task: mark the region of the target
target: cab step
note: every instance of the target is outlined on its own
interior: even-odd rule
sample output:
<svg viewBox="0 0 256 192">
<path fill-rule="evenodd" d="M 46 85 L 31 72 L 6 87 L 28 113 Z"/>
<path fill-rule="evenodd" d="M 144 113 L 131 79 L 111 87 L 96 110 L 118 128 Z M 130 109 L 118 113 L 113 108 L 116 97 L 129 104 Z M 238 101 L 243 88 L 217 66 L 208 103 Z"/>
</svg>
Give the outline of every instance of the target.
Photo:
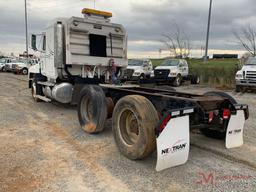
<svg viewBox="0 0 256 192">
<path fill-rule="evenodd" d="M 37 98 L 46 102 L 51 102 L 51 99 L 48 98 L 44 96 L 39 95 L 35 95 L 35 98 Z"/>
<path fill-rule="evenodd" d="M 47 86 L 52 87 L 56 84 L 48 81 L 44 82 L 42 81 L 38 81 L 37 84 L 43 85 Z"/>
</svg>

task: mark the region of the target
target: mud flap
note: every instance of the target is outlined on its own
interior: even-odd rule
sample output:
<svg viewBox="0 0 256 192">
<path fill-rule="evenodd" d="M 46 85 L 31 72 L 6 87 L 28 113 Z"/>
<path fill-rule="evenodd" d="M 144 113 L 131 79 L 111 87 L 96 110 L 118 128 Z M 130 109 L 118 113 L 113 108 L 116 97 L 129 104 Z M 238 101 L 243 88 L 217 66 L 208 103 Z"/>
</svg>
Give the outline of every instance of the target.
<svg viewBox="0 0 256 192">
<path fill-rule="evenodd" d="M 184 115 L 186 116 L 181 116 L 173 118 L 171 118 L 157 138 L 157 158 L 156 171 L 160 171 L 165 169 L 183 164 L 187 162 L 189 153 L 189 141 L 189 115 Z"/>
<path fill-rule="evenodd" d="M 237 114 L 235 115 L 231 115 L 227 129 L 226 135 L 226 139 L 225 143 L 227 149 L 231 148 L 240 147 L 242 144 L 243 146 L 243 132 L 245 120 L 245 117 L 244 110 L 237 110 Z"/>
</svg>

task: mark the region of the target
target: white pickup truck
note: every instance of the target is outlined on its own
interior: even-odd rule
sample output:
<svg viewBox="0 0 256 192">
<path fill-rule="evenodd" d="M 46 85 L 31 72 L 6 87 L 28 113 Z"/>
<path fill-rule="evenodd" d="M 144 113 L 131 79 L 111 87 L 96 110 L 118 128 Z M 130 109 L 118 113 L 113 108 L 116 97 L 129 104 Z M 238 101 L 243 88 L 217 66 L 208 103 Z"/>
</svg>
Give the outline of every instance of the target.
<svg viewBox="0 0 256 192">
<path fill-rule="evenodd" d="M 28 70 L 31 65 L 30 63 L 22 62 L 17 62 L 19 63 L 15 63 L 12 65 L 12 69 L 14 73 L 19 74 L 27 75 L 28 74 Z"/>
<path fill-rule="evenodd" d="M 189 67 L 187 61 L 184 59 L 166 59 L 159 65 L 161 66 L 156 67 L 154 71 L 151 75 L 156 81 L 171 83 L 175 86 L 177 87 L 180 86 L 183 81 L 191 81 L 192 84 L 199 84 L 200 82 L 200 80 L 198 76 L 189 74 Z"/>
<path fill-rule="evenodd" d="M 128 64 L 127 68 L 123 70 L 122 78 L 124 79 L 133 80 L 137 80 L 142 79 L 149 78 L 152 71 L 153 71 L 153 67 L 152 62 L 148 59 L 130 59 L 128 62 Z"/>
<path fill-rule="evenodd" d="M 7 68 L 9 65 L 8 64 L 12 62 L 12 59 L 10 58 L 4 58 L 0 59 L 0 71 L 4 71 L 4 72 L 8 70 Z"/>
<path fill-rule="evenodd" d="M 236 92 L 239 92 L 246 89 L 256 88 L 256 57 L 250 57 L 243 66 L 241 70 L 239 70 L 236 74 Z"/>
<path fill-rule="evenodd" d="M 5 66 L 5 60 L 4 59 L 0 59 L 0 71 L 3 71 Z"/>
<path fill-rule="evenodd" d="M 26 59 L 22 58 L 17 58 L 19 59 L 15 59 L 11 61 L 11 62 L 6 65 L 6 71 L 17 73 L 22 73 L 20 74 L 26 75 L 28 74 L 28 70 L 31 65 L 29 64 L 31 63 L 27 63 Z"/>
<path fill-rule="evenodd" d="M 19 62 L 13 65 L 12 64 L 13 71 L 14 73 L 19 74 L 27 75 L 28 74 L 28 70 L 30 67 L 39 63 L 39 60 L 37 59 L 28 58 L 28 61 L 26 58 L 22 58 L 19 60 L 23 62 Z"/>
</svg>

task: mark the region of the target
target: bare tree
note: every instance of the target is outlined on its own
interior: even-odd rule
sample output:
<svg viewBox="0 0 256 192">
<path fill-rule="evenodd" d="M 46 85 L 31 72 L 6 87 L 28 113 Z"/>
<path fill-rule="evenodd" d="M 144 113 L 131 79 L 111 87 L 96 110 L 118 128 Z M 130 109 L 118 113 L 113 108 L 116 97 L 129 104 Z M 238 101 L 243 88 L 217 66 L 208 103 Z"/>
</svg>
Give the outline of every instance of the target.
<svg viewBox="0 0 256 192">
<path fill-rule="evenodd" d="M 234 34 L 235 38 L 238 40 L 239 44 L 241 44 L 252 56 L 256 56 L 256 29 L 249 25 L 249 26 L 242 28 L 239 32 L 235 31 Z"/>
<path fill-rule="evenodd" d="M 191 44 L 189 39 L 185 32 L 181 30 L 179 26 L 176 24 L 175 24 L 172 26 L 174 30 L 171 33 L 167 34 L 163 34 L 164 40 L 162 41 L 168 49 L 169 50 L 171 55 L 177 58 L 186 58 L 190 55 L 191 51 Z"/>
</svg>

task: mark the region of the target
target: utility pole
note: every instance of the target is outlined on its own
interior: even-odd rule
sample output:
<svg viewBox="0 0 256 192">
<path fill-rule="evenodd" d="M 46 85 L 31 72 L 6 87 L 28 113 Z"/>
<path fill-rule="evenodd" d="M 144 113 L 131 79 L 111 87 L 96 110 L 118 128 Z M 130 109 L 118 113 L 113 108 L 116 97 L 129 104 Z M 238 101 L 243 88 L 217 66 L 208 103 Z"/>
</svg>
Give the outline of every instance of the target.
<svg viewBox="0 0 256 192">
<path fill-rule="evenodd" d="M 204 62 L 207 62 L 208 60 L 208 52 L 209 38 L 210 29 L 211 19 L 212 4 L 212 0 L 210 0 L 209 12 L 208 19 L 207 32 L 206 41 L 205 54 L 204 58 Z"/>
<path fill-rule="evenodd" d="M 29 57 L 28 48 L 28 30 L 27 15 L 27 0 L 25 0 L 25 28 L 26 42 L 26 52 L 27 56 L 26 54 L 27 60 L 27 64 L 28 62 L 28 55 Z"/>
</svg>

